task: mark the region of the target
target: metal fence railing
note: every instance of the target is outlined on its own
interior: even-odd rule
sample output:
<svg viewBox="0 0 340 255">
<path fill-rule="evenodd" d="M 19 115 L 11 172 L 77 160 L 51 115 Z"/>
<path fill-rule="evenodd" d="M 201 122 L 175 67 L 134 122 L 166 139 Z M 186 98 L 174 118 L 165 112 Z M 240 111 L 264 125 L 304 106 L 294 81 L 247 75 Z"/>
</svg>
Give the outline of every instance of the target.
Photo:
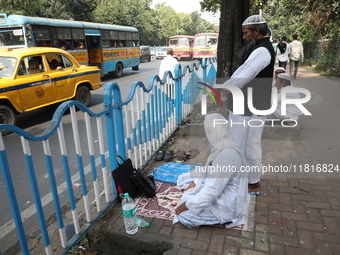
<svg viewBox="0 0 340 255">
<path fill-rule="evenodd" d="M 196 63 L 192 67 L 177 65 L 174 78 L 170 72 L 166 73 L 165 78 L 161 81 L 157 75 L 151 77 L 147 87 L 141 82 L 133 83 L 127 98 L 123 100 L 117 83 L 107 83 L 104 89 L 104 110 L 99 113 L 94 113 L 81 103 L 76 101 L 68 101 L 61 104 L 55 112 L 48 128 L 40 135 L 34 136 L 15 126 L 0 125 L 0 130 L 12 130 L 21 142 L 21 148 L 12 148 L 5 137 L 0 134 L 0 166 L 3 180 L 9 202 L 2 201 L 2 210 L 11 211 L 12 218 L 0 228 L 0 254 L 5 252 L 2 245 L 15 237 L 20 244 L 20 253 L 25 255 L 30 254 L 28 236 L 33 230 L 24 222 L 30 217 L 39 222 L 35 230 L 42 239 L 46 254 L 65 254 L 117 199 L 117 192 L 110 172 L 117 167 L 117 155 L 131 158 L 135 166 L 143 169 L 191 111 L 192 103 L 196 101 L 201 90 L 192 88 L 198 87 L 195 81 L 214 78 L 216 74 L 216 58 L 200 63 Z M 35 205 L 25 209 L 20 201 L 24 195 L 31 197 Z M 17 181 L 15 164 L 20 161 L 24 161 L 27 169 L 19 169 L 23 176 Z M 53 245 L 51 239 L 53 225 L 46 222 L 52 215 L 55 219 L 58 235 L 53 237 Z M 28 194 L 19 194 L 22 185 L 30 186 Z M 11 151 L 8 147 L 15 150 L 23 157 L 10 158 Z M 70 225 L 74 231 L 70 234 L 67 230 Z M 28 216 L 28 211 L 33 211 L 32 215 Z M 15 229 L 16 233 L 8 234 Z M 69 118 L 65 119 L 66 114 Z"/>
<path fill-rule="evenodd" d="M 305 58 L 308 59 L 312 60 L 316 63 L 321 62 L 328 62 L 332 64 L 334 67 L 340 68 L 340 36 L 335 36 L 337 37 L 332 38 L 314 41 L 304 46 Z"/>
</svg>

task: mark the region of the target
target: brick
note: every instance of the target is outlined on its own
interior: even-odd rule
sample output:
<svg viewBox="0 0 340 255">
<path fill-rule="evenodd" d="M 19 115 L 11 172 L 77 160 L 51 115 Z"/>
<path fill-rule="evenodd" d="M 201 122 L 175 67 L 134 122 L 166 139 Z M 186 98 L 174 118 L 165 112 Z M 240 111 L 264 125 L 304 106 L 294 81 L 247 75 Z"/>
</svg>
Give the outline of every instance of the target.
<svg viewBox="0 0 340 255">
<path fill-rule="evenodd" d="M 245 249 L 241 249 L 240 251 L 240 255 L 263 255 L 268 254 L 268 253 L 257 251 Z"/>
<path fill-rule="evenodd" d="M 280 199 L 280 203 L 283 204 L 290 204 L 291 202 L 291 195 L 287 193 L 280 193 L 279 195 Z"/>
<path fill-rule="evenodd" d="M 174 236 L 178 236 L 182 237 L 195 239 L 197 237 L 198 233 L 198 229 L 181 229 L 175 228 L 173 231 L 172 235 Z"/>
<path fill-rule="evenodd" d="M 297 200 L 305 202 L 314 202 L 315 200 L 314 196 L 310 195 L 298 194 L 292 194 L 291 196 L 293 200 Z"/>
<path fill-rule="evenodd" d="M 296 188 L 299 187 L 299 183 L 298 179 L 293 179 L 289 178 L 288 180 L 287 178 L 288 184 L 288 186 L 292 188 Z"/>
<path fill-rule="evenodd" d="M 297 213 L 307 213 L 307 209 L 304 202 L 298 200 L 294 200 L 292 201 L 293 207 L 293 208 L 292 212 Z"/>
<path fill-rule="evenodd" d="M 310 231 L 302 230 L 298 230 L 298 236 L 299 248 L 312 249 L 314 248 L 314 243 L 312 235 Z"/>
<path fill-rule="evenodd" d="M 323 209 L 330 209 L 329 203 L 319 202 L 306 202 L 306 207 L 310 208 Z"/>
<path fill-rule="evenodd" d="M 297 213 L 283 212 L 282 213 L 282 218 L 285 218 L 289 220 L 307 221 L 308 221 L 308 218 L 306 214 Z"/>
<path fill-rule="evenodd" d="M 253 239 L 249 239 L 245 238 L 235 237 L 227 236 L 225 242 L 227 244 L 231 246 L 234 246 L 244 248 L 253 249 L 254 247 L 254 241 Z"/>
<path fill-rule="evenodd" d="M 290 247 L 286 247 L 286 254 L 293 255 L 319 255 L 321 254 L 316 251 L 304 249 Z"/>
<path fill-rule="evenodd" d="M 337 197 L 331 196 L 329 196 L 328 199 L 329 203 L 331 207 L 331 209 L 340 211 L 340 200 L 338 196 Z"/>
<path fill-rule="evenodd" d="M 160 230 L 159 233 L 159 234 L 163 235 L 170 236 L 173 230 L 173 227 L 165 226 L 163 225 Z"/>
<path fill-rule="evenodd" d="M 264 202 L 258 202 L 257 200 L 255 207 L 256 207 L 255 212 L 256 210 L 256 214 L 261 215 L 268 215 L 268 208 L 269 204 Z"/>
<path fill-rule="evenodd" d="M 270 210 L 284 211 L 289 212 L 293 212 L 293 207 L 289 205 L 277 204 L 270 204 L 269 207 Z"/>
<path fill-rule="evenodd" d="M 333 187 L 329 185 L 313 185 L 311 186 L 313 191 L 332 191 L 333 189 Z"/>
<path fill-rule="evenodd" d="M 225 245 L 223 249 L 223 254 L 228 255 L 237 255 L 240 253 L 240 249 L 239 247 L 235 247 L 228 245 L 230 244 L 225 244 Z"/>
<path fill-rule="evenodd" d="M 268 216 L 255 215 L 257 214 L 255 213 L 254 221 L 257 223 L 268 224 Z"/>
<path fill-rule="evenodd" d="M 338 235 L 334 235 L 323 233 L 312 233 L 314 238 L 314 239 L 327 243 L 340 243 L 340 236 Z"/>
<path fill-rule="evenodd" d="M 192 253 L 192 249 L 183 248 L 181 247 L 178 251 L 178 253 L 176 254 L 183 255 L 191 255 Z"/>
<path fill-rule="evenodd" d="M 215 234 L 220 234 L 228 236 L 241 236 L 241 232 L 240 230 L 232 229 L 226 229 L 225 227 L 215 226 L 214 227 L 212 233 Z"/>
<path fill-rule="evenodd" d="M 277 235 L 270 234 L 269 237 L 269 241 L 274 243 L 283 245 L 287 246 L 296 247 L 298 246 L 297 238 L 296 237 L 292 237 Z M 287 254 L 289 254 L 288 252 Z"/>
<path fill-rule="evenodd" d="M 281 255 L 285 255 L 285 246 L 283 245 L 278 245 L 273 243 L 269 243 L 269 252 L 270 254 Z"/>
<path fill-rule="evenodd" d="M 340 232 L 340 227 L 337 222 L 337 219 L 328 217 L 324 217 L 322 218 L 324 223 L 324 224 L 326 228 L 325 232 L 332 234 L 339 234 Z"/>
<path fill-rule="evenodd" d="M 280 203 L 280 201 L 279 197 L 275 197 L 263 196 L 261 195 L 256 198 L 257 200 L 257 202 L 272 203 Z"/>
<path fill-rule="evenodd" d="M 194 250 L 192 254 L 193 255 L 218 255 L 216 253 L 212 253 L 208 252 L 208 253 L 205 251 Z M 182 255 L 180 254 L 178 253 L 178 255 Z"/>
<path fill-rule="evenodd" d="M 199 234 L 198 232 L 197 240 L 202 240 L 209 241 L 211 240 L 212 230 L 213 232 L 213 227 L 211 226 L 201 226 L 199 229 Z"/>
<path fill-rule="evenodd" d="M 148 228 L 148 232 L 153 233 L 158 233 L 162 226 L 165 220 L 161 219 L 155 218 L 152 222 Z"/>
<path fill-rule="evenodd" d="M 316 223 L 315 223 L 307 222 L 309 223 L 297 221 L 296 223 L 297 229 L 301 229 L 308 230 L 314 232 L 324 232 L 324 224 Z"/>
<path fill-rule="evenodd" d="M 266 233 L 256 232 L 255 235 L 255 250 L 263 251 L 264 252 L 268 252 L 269 250 L 268 238 L 268 234 Z"/>
<path fill-rule="evenodd" d="M 323 203 L 328 202 L 328 198 L 325 192 L 321 191 L 314 191 L 313 194 L 315 198 L 315 202 L 319 202 Z"/>
<path fill-rule="evenodd" d="M 313 209 L 307 208 L 307 213 L 309 221 L 310 222 L 319 223 L 323 223 L 321 215 L 318 209 Z"/>
<path fill-rule="evenodd" d="M 222 235 L 212 235 L 212 238 L 209 247 L 208 251 L 210 252 L 221 253 L 223 250 L 224 243 L 225 241 L 225 237 Z"/>
<path fill-rule="evenodd" d="M 322 216 L 331 217 L 340 218 L 340 211 L 330 210 L 320 210 L 320 212 Z"/>
<path fill-rule="evenodd" d="M 286 180 L 279 180 L 275 181 L 270 181 L 269 184 L 270 186 L 269 187 L 275 186 L 280 187 L 288 187 L 288 184 Z"/>
<path fill-rule="evenodd" d="M 289 187 L 280 187 L 279 190 L 280 193 L 286 193 L 297 194 L 301 194 L 301 191 L 295 188 Z"/>
<path fill-rule="evenodd" d="M 194 239 L 184 238 L 181 245 L 181 249 L 182 247 L 186 248 L 202 250 L 206 251 L 208 249 L 209 243 L 208 241 L 196 240 Z"/>
</svg>

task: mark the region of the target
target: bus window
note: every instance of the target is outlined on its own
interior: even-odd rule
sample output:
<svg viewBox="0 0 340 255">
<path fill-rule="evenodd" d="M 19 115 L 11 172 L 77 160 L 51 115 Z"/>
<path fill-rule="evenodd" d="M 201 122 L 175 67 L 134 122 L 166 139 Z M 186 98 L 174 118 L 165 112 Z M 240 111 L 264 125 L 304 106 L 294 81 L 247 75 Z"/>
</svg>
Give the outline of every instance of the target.
<svg viewBox="0 0 340 255">
<path fill-rule="evenodd" d="M 58 37 L 59 41 L 59 48 L 69 50 L 67 49 L 72 49 L 72 43 L 71 30 L 68 28 L 57 28 Z"/>
<path fill-rule="evenodd" d="M 85 48 L 84 39 L 85 41 L 85 36 L 83 30 L 84 29 L 75 29 L 73 28 L 71 29 L 72 31 L 73 45 L 75 49 L 80 49 Z"/>
<path fill-rule="evenodd" d="M 8 46 L 19 45 L 23 45 L 25 44 L 23 36 L 23 31 L 18 29 L 14 30 L 10 30 L 2 31 L 0 33 L 0 46 Z"/>
</svg>

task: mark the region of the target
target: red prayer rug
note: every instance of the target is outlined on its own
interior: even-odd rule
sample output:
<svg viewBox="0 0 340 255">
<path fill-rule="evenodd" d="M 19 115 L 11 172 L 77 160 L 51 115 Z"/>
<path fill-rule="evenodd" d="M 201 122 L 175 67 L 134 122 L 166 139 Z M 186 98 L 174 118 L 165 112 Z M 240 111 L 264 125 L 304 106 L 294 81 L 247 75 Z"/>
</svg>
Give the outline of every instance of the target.
<svg viewBox="0 0 340 255">
<path fill-rule="evenodd" d="M 158 218 L 172 221 L 174 217 L 175 213 L 175 209 L 180 201 L 180 197 L 183 195 L 183 191 L 179 190 L 176 185 L 172 184 L 155 181 L 156 187 L 156 196 L 151 198 L 141 197 L 136 203 L 136 214 L 141 216 Z M 254 214 L 256 195 L 248 195 L 248 213 L 246 216 L 246 224 L 237 226 L 232 229 L 253 231 L 254 227 Z"/>
</svg>

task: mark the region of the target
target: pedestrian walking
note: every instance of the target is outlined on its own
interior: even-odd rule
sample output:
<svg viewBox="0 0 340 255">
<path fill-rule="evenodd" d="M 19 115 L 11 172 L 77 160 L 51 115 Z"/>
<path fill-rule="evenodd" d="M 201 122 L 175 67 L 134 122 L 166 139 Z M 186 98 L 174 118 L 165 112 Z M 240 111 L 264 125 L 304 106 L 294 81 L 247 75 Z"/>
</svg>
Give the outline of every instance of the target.
<svg viewBox="0 0 340 255">
<path fill-rule="evenodd" d="M 302 44 L 299 40 L 298 42 L 298 36 L 299 35 L 295 34 L 293 36 L 293 42 L 290 43 L 290 73 L 289 73 L 292 79 L 296 79 L 298 69 L 299 61 L 304 61 L 303 45 Z"/>
<path fill-rule="evenodd" d="M 278 45 L 277 50 L 277 54 L 279 63 L 279 67 L 284 67 L 282 68 L 286 69 L 287 64 L 290 52 L 290 45 L 286 43 L 287 37 L 285 36 L 283 36 L 279 44 Z"/>
</svg>

